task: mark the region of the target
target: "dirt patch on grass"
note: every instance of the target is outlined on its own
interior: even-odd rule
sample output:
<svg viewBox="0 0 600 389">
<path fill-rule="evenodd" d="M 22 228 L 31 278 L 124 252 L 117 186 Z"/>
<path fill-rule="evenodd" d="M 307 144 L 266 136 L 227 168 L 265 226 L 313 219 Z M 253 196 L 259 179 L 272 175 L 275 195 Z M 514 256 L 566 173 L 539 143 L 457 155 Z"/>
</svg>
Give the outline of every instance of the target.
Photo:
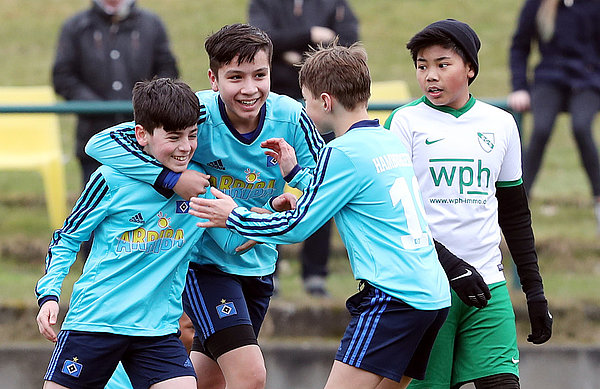
<svg viewBox="0 0 600 389">
<path fill-rule="evenodd" d="M 22 235 L 17 235 L 15 236 L 11 236 L 10 239 L 2 239 L 0 242 L 0 258 L 8 258 L 22 262 L 37 263 L 45 257 L 47 252 L 49 239 L 33 238 Z"/>
</svg>

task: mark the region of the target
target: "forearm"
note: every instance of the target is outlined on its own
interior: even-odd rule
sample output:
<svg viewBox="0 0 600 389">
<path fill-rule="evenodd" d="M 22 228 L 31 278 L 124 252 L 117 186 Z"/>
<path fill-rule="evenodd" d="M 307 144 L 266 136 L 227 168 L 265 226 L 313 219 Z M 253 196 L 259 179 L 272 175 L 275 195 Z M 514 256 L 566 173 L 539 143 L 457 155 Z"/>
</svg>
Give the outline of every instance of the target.
<svg viewBox="0 0 600 389">
<path fill-rule="evenodd" d="M 498 219 L 508 247 L 516 267 L 521 283 L 523 291 L 526 295 L 528 301 L 544 298 L 544 293 L 542 279 L 539 269 L 534 237 L 531 222 L 531 214 L 528 205 L 527 197 L 522 184 L 514 187 L 497 188 L 496 196 L 498 200 Z"/>
<path fill-rule="evenodd" d="M 168 181 L 169 171 L 153 157 L 143 152 L 140 146 L 136 141 L 133 128 L 135 123 L 131 122 L 109 128 L 94 135 L 88 142 L 85 148 L 86 153 L 104 165 L 109 166 L 119 171 L 127 176 L 149 184 L 164 187 L 164 182 Z"/>
</svg>

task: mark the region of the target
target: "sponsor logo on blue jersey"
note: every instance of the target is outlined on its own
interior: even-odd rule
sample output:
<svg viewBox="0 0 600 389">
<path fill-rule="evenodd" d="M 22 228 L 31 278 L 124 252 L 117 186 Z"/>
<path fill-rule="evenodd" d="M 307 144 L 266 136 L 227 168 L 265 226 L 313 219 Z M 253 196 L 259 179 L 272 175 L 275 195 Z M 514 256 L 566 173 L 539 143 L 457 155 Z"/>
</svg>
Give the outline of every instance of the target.
<svg viewBox="0 0 600 389">
<path fill-rule="evenodd" d="M 272 179 L 264 182 L 260 177 L 261 173 L 249 168 L 244 171 L 245 175 L 243 179 L 228 175 L 223 175 L 219 177 L 211 176 L 210 180 L 210 185 L 216 188 L 235 199 L 246 200 L 256 198 L 263 198 L 267 199 L 276 195 L 276 180 Z"/>
<path fill-rule="evenodd" d="M 144 219 L 141 213 L 139 212 L 128 220 L 130 221 L 130 222 L 143 224 L 144 223 L 145 223 Z"/>
<path fill-rule="evenodd" d="M 267 162 L 266 166 L 269 167 L 277 166 L 278 162 L 277 161 L 274 157 L 270 156 L 267 156 Z"/>
<path fill-rule="evenodd" d="M 226 317 L 232 316 L 237 314 L 237 311 L 233 302 L 225 302 L 225 300 L 221 300 L 222 304 L 216 307 L 218 315 L 220 319 Z"/>
<path fill-rule="evenodd" d="M 77 378 L 79 377 L 82 370 L 83 365 L 77 362 L 78 358 L 74 356 L 73 360 L 65 360 L 65 361 L 61 370 L 61 372 L 70 376 Z"/>
<path fill-rule="evenodd" d="M 158 229 L 150 229 L 151 226 L 140 227 L 130 231 L 124 232 L 117 240 L 116 253 L 124 252 L 128 253 L 134 251 L 142 251 L 148 253 L 158 253 L 162 251 L 167 251 L 173 248 L 181 248 L 185 241 L 183 229 L 174 229 L 170 227 L 171 218 L 159 211 L 157 215 L 158 219 L 157 225 Z"/>
<path fill-rule="evenodd" d="M 176 213 L 179 214 L 183 214 L 188 213 L 190 207 L 189 206 L 189 202 L 184 200 L 177 200 L 176 203 Z"/>
</svg>

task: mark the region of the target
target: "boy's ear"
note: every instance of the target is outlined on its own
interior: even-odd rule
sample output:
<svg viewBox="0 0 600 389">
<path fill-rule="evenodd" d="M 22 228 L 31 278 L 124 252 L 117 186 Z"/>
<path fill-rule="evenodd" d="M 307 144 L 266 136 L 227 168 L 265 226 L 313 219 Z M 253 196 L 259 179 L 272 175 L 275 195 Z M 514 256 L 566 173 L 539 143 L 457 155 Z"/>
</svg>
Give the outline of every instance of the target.
<svg viewBox="0 0 600 389">
<path fill-rule="evenodd" d="M 333 108 L 333 97 L 329 94 L 325 92 L 324 92 L 320 94 L 320 98 L 323 108 L 323 110 L 327 112 L 331 112 Z"/>
<path fill-rule="evenodd" d="M 149 134 L 148 133 L 144 128 L 144 127 L 138 124 L 136 124 L 135 129 L 135 134 L 137 142 L 143 147 L 145 147 L 148 143 L 148 138 Z"/>
<path fill-rule="evenodd" d="M 470 81 L 474 76 L 475 78 L 475 69 L 471 62 L 468 62 L 467 64 L 469 71 L 468 69 L 467 76 Z"/>
<path fill-rule="evenodd" d="M 216 75 L 212 70 L 213 69 L 209 69 L 208 72 L 208 77 L 211 85 L 211 89 L 216 92 L 220 91 L 219 90 L 218 85 L 217 73 Z"/>
</svg>

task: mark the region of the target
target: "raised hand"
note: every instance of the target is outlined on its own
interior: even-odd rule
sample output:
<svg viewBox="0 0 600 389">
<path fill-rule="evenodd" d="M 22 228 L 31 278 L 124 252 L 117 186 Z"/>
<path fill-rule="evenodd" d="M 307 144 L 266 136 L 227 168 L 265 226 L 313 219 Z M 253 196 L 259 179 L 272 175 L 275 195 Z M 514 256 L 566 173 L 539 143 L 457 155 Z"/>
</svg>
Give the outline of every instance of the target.
<svg viewBox="0 0 600 389">
<path fill-rule="evenodd" d="M 287 176 L 297 164 L 296 154 L 294 148 L 287 143 L 283 138 L 271 138 L 261 143 L 261 147 L 266 149 L 265 154 L 274 158 L 278 162 L 282 176 L 283 177 Z"/>
</svg>

